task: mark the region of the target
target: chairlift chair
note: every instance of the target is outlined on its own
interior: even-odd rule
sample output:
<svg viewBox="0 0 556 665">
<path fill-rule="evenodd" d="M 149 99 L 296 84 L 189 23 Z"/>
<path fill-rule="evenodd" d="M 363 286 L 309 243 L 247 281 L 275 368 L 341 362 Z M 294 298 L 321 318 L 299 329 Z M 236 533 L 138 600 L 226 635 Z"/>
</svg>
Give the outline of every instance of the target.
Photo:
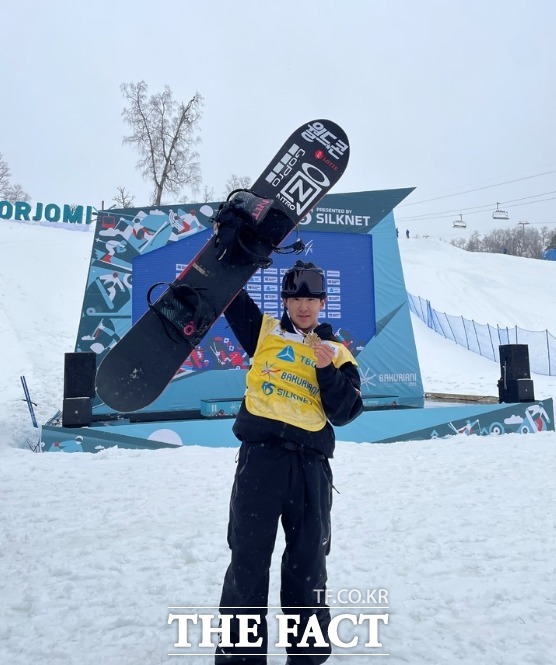
<svg viewBox="0 0 556 665">
<path fill-rule="evenodd" d="M 453 228 L 466 228 L 466 223 L 463 219 L 462 215 L 460 213 L 460 219 L 458 220 L 454 220 L 453 223 Z"/>
<path fill-rule="evenodd" d="M 499 209 L 499 204 L 497 201 L 497 207 L 495 211 L 493 211 L 492 215 L 493 219 L 504 220 L 508 220 L 509 216 L 507 212 Z"/>
</svg>

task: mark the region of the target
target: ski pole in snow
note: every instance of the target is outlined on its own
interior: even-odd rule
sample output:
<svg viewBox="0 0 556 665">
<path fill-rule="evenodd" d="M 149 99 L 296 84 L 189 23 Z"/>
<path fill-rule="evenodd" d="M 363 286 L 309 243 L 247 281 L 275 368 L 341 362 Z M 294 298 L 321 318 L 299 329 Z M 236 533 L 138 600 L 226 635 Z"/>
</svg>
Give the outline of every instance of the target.
<svg viewBox="0 0 556 665">
<path fill-rule="evenodd" d="M 34 410 L 34 404 L 31 399 L 29 391 L 27 385 L 26 380 L 24 376 L 20 376 L 20 378 L 23 388 L 25 396 L 25 400 L 27 403 L 30 414 L 34 427 L 39 428 L 36 418 Z"/>
</svg>

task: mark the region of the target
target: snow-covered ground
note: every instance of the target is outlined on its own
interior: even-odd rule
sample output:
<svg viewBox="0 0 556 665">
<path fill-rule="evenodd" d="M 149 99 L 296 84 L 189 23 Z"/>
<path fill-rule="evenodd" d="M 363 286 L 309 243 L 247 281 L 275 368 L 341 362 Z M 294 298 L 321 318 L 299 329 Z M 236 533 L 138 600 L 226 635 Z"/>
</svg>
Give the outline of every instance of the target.
<svg viewBox="0 0 556 665">
<path fill-rule="evenodd" d="M 177 627 L 168 623 L 169 606 L 214 607 L 229 557 L 226 542 L 227 504 L 235 467 L 235 450 L 195 447 L 151 452 L 109 449 L 94 455 L 33 454 L 25 445 L 34 435 L 18 378 L 25 373 L 42 423 L 61 406 L 64 352 L 73 350 L 93 234 L 1 221 L 0 230 L 0 592 L 0 664 L 151 665 L 176 661 Z M 329 563 L 330 598 L 335 612 L 350 590 L 352 599 L 380 588 L 387 591 L 389 623 L 380 628 L 381 649 L 361 649 L 368 655 L 344 657 L 337 648 L 329 663 L 369 663 L 370 653 L 389 653 L 388 661 L 396 664 L 551 665 L 556 654 L 555 502 L 556 433 L 477 438 L 457 436 L 447 440 L 371 445 L 343 442 L 340 428 L 334 470 L 333 542 Z M 399 241 L 408 291 L 430 300 L 434 308 L 488 323 L 556 331 L 556 308 L 551 307 L 556 264 L 504 256 L 468 254 L 439 241 L 404 239 Z M 413 320 L 425 391 L 495 395 L 499 366 L 445 340 Z M 556 377 L 533 377 L 537 396 L 556 396 Z M 280 538 L 271 576 L 271 605 L 278 605 Z M 211 663 L 210 656 L 188 656 L 185 663 Z M 271 665 L 284 663 L 285 655 L 269 657 Z"/>
</svg>

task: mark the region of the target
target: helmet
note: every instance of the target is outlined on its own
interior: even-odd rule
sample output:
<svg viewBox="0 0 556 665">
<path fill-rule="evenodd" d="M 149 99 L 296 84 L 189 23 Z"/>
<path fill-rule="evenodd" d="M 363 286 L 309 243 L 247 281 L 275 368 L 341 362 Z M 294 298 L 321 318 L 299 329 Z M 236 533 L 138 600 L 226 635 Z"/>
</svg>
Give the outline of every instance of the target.
<svg viewBox="0 0 556 665">
<path fill-rule="evenodd" d="M 281 298 L 299 297 L 326 298 L 325 277 L 324 271 L 313 263 L 306 263 L 302 261 L 297 261 L 293 267 L 287 270 L 283 278 L 282 283 Z"/>
</svg>

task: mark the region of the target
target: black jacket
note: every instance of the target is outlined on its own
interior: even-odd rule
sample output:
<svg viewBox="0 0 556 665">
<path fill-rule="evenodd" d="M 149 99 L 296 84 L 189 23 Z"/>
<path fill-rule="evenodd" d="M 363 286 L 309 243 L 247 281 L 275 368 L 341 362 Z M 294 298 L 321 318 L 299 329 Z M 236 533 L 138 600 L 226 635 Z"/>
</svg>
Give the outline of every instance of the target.
<svg viewBox="0 0 556 665">
<path fill-rule="evenodd" d="M 233 428 L 234 433 L 241 441 L 277 443 L 290 442 L 312 449 L 329 457 L 333 456 L 335 444 L 335 437 L 332 425 L 340 426 L 349 423 L 361 413 L 360 378 L 357 368 L 352 362 L 346 362 L 338 369 L 332 364 L 322 368 L 315 368 L 321 399 L 328 421 L 321 431 L 312 432 L 280 421 L 253 415 L 249 412 L 243 402 Z M 250 357 L 254 355 L 262 324 L 263 316 L 259 308 L 245 291 L 241 291 L 225 311 L 226 318 L 240 344 Z M 314 330 L 322 340 L 338 341 L 334 336 L 330 324 L 322 323 Z M 285 311 L 281 321 L 282 327 L 292 334 L 295 330 L 288 315 Z"/>
</svg>

